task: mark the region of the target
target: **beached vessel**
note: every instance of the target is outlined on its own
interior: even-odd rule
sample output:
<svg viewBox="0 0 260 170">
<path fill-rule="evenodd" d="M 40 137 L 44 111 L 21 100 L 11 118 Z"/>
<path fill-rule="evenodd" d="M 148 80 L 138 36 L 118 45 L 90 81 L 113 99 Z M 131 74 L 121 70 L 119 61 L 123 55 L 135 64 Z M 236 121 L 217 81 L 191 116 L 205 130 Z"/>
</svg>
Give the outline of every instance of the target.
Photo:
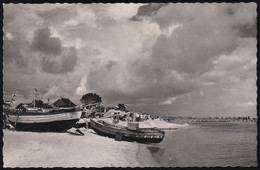
<svg viewBox="0 0 260 170">
<path fill-rule="evenodd" d="M 145 143 L 158 143 L 162 141 L 164 137 L 165 133 L 164 131 L 154 129 L 150 128 L 139 128 L 133 129 L 121 126 L 116 125 L 111 123 L 108 123 L 103 120 L 94 119 L 90 119 L 90 125 L 93 130 L 99 134 L 103 136 L 113 137 L 114 138 L 117 140 L 136 141 L 136 142 Z"/>
<path fill-rule="evenodd" d="M 80 118 L 82 113 L 82 111 L 73 103 L 69 99 L 63 98 L 59 98 L 56 102 L 51 105 L 44 103 L 40 100 L 34 100 L 30 103 L 22 103 L 18 105 L 15 109 L 6 109 L 4 112 L 9 122 L 13 125 L 16 130 L 37 131 L 64 131 L 73 127 Z"/>
<path fill-rule="evenodd" d="M 18 130 L 35 131 L 63 131 L 69 129 L 74 126 L 76 122 L 80 119 L 82 112 L 77 110 L 73 108 L 69 109 L 55 109 L 46 111 L 38 107 L 36 111 L 36 109 L 32 109 L 25 111 L 21 111 L 16 109 L 12 110 L 5 110 L 5 113 L 9 122 Z"/>
</svg>

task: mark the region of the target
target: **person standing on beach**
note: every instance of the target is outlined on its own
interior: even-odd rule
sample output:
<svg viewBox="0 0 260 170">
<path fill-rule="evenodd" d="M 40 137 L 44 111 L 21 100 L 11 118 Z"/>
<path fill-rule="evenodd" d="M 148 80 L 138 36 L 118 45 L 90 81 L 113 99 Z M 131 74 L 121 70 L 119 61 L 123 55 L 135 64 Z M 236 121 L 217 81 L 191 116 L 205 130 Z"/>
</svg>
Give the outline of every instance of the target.
<svg viewBox="0 0 260 170">
<path fill-rule="evenodd" d="M 132 122 L 133 120 L 133 115 L 132 111 L 129 115 L 129 121 Z"/>
<path fill-rule="evenodd" d="M 172 166 L 172 159 L 173 161 L 172 156 L 170 152 L 169 159 L 169 166 Z"/>
<path fill-rule="evenodd" d="M 113 123 L 115 123 L 115 124 L 119 122 L 119 113 L 115 112 L 113 116 Z"/>
</svg>

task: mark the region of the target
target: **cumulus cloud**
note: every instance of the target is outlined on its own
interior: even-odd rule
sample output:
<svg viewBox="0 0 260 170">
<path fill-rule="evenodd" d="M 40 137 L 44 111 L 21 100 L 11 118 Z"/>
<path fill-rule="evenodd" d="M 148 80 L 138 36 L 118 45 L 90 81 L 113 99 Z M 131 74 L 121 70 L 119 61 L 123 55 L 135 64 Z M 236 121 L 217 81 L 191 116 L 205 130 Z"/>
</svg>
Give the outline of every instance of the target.
<svg viewBox="0 0 260 170">
<path fill-rule="evenodd" d="M 166 100 L 159 103 L 160 104 L 164 104 L 162 105 L 168 104 L 172 104 L 176 99 L 177 98 L 173 97 L 171 98 L 170 98 Z"/>
<path fill-rule="evenodd" d="M 33 87 L 38 86 L 44 89 L 39 96 L 43 98 L 70 97 L 76 104 L 84 93 L 93 92 L 100 95 L 105 104 L 112 104 L 125 103 L 135 110 L 142 110 L 154 113 L 182 115 L 224 114 L 228 111 L 231 115 L 235 112 L 256 112 L 253 103 L 256 98 L 256 3 L 234 3 L 182 4 L 178 3 L 152 4 L 75 4 L 5 5 L 4 16 L 4 65 L 5 79 L 4 89 Z M 33 80 L 28 86 L 28 80 Z M 239 104 L 244 106 L 238 108 Z"/>
<path fill-rule="evenodd" d="M 55 55 L 60 53 L 61 51 L 61 42 L 59 38 L 55 37 L 51 37 L 51 33 L 48 27 L 45 28 L 39 29 L 34 32 L 34 39 L 31 46 L 32 50 L 37 51 L 48 54 L 53 54 Z"/>
<path fill-rule="evenodd" d="M 49 28 L 46 28 L 48 27 L 36 30 L 34 35 L 34 39 L 31 45 L 31 49 L 42 54 L 40 54 L 40 57 L 42 57 L 42 67 L 43 71 L 56 74 L 61 73 L 65 73 L 73 70 L 73 69 L 76 64 L 77 58 L 77 52 L 75 47 L 63 47 L 61 43 L 61 40 L 57 37 L 51 37 L 51 33 Z"/>
<path fill-rule="evenodd" d="M 141 21 L 143 17 L 148 17 L 152 16 L 156 14 L 160 8 L 163 8 L 161 7 L 168 5 L 165 3 L 151 3 L 149 4 L 140 6 L 138 9 L 138 10 L 137 14 L 132 17 L 131 20 L 136 21 Z"/>
<path fill-rule="evenodd" d="M 80 82 L 80 86 L 77 87 L 76 92 L 77 95 L 82 95 L 83 96 L 86 92 L 87 91 L 86 86 L 87 80 L 85 75 L 84 77 L 82 77 Z"/>
<path fill-rule="evenodd" d="M 214 82 L 212 83 L 228 82 L 232 80 L 233 79 L 230 78 L 235 77 L 239 80 L 252 79 L 256 79 L 256 51 L 257 53 L 256 44 L 256 39 L 254 38 L 249 38 L 245 39 L 239 39 L 238 43 L 238 47 L 233 52 L 228 55 L 222 55 L 217 58 L 218 59 L 213 60 L 213 66 L 211 70 L 207 72 L 206 72 L 200 76 L 201 80 L 205 82 Z"/>
<path fill-rule="evenodd" d="M 73 47 L 67 48 L 69 47 L 63 47 L 62 50 L 61 54 L 56 56 L 50 56 L 44 55 L 43 59 L 42 64 L 43 71 L 55 74 L 62 73 L 71 72 L 76 64 L 77 58 L 77 52 L 75 48 Z"/>
<path fill-rule="evenodd" d="M 4 62 L 11 63 L 9 62 L 14 62 L 18 65 L 24 67 L 26 67 L 28 63 L 28 60 L 23 55 L 22 49 L 25 48 L 26 45 L 22 44 L 21 40 L 18 38 L 13 38 L 12 34 L 8 34 L 8 32 L 6 36 L 4 36 L 3 50 L 4 52 L 3 58 Z"/>
<path fill-rule="evenodd" d="M 242 107 L 255 106 L 256 106 L 256 102 L 254 101 L 255 102 L 248 101 L 250 102 L 243 103 L 239 103 L 238 106 Z"/>
<path fill-rule="evenodd" d="M 188 6 L 183 4 L 177 4 L 179 5 L 167 6 L 168 10 L 160 11 L 154 18 L 154 22 L 158 22 L 162 29 L 167 26 L 162 22 L 161 17 L 166 18 L 170 21 L 164 21 L 168 24 L 174 24 L 173 22 L 180 24 L 181 26 L 172 31 L 172 35 L 168 38 L 164 36 L 160 37 L 154 46 L 153 53 L 154 60 L 161 62 L 165 61 L 164 66 L 173 67 L 179 71 L 187 73 L 202 74 L 202 73 L 210 70 L 212 66 L 212 61 L 223 54 L 228 54 L 238 47 L 237 40 L 238 36 L 236 31 L 234 28 L 235 25 L 240 25 L 241 21 L 237 19 L 237 15 L 241 15 L 239 11 L 237 11 L 231 16 L 224 12 L 228 6 L 227 4 L 212 4 L 204 5 L 192 4 Z M 250 19 L 255 19 L 253 14 Z M 174 17 L 171 20 L 169 16 Z M 236 22 L 232 20 L 238 20 Z"/>
<path fill-rule="evenodd" d="M 105 67 L 106 67 L 106 68 L 109 72 L 112 68 L 114 66 L 118 63 L 114 61 L 108 61 L 108 62 Z"/>
<path fill-rule="evenodd" d="M 255 38 L 257 33 L 256 24 L 256 22 L 253 22 L 251 23 L 237 26 L 236 29 L 238 29 L 238 33 L 240 37 L 244 38 L 249 37 Z"/>
<path fill-rule="evenodd" d="M 14 21 L 14 14 L 6 14 L 4 18 L 3 19 L 5 24 L 7 25 L 13 21 Z"/>
<path fill-rule="evenodd" d="M 73 11 L 69 9 L 65 8 L 57 7 L 53 6 L 54 8 L 46 10 L 44 10 L 37 12 L 37 15 L 44 19 L 45 22 L 51 24 L 60 24 L 69 19 L 72 18 L 77 15 L 77 11 Z M 50 4 L 50 8 L 52 7 Z"/>
</svg>

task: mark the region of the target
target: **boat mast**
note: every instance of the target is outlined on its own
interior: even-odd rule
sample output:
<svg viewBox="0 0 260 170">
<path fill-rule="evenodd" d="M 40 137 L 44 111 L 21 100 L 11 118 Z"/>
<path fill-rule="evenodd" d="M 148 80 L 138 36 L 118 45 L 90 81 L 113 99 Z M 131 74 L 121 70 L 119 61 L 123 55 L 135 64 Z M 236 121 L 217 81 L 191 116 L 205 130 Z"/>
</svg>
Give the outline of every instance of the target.
<svg viewBox="0 0 260 170">
<path fill-rule="evenodd" d="M 34 96 L 33 94 L 34 107 L 35 109 L 35 90 L 34 88 L 34 94 L 33 92 Z"/>
<path fill-rule="evenodd" d="M 34 109 L 35 107 L 35 92 L 39 92 L 38 91 L 35 87 L 34 90 Z"/>
</svg>

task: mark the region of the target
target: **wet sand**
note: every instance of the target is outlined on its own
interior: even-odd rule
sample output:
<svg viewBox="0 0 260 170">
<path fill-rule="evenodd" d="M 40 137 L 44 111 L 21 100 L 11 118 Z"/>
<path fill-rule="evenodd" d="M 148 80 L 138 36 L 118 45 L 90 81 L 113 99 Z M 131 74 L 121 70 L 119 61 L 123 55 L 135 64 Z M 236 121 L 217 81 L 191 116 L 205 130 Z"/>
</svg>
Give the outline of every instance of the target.
<svg viewBox="0 0 260 170">
<path fill-rule="evenodd" d="M 151 151 L 148 149 L 149 145 L 147 144 L 139 144 L 137 155 L 137 159 L 140 160 L 141 165 L 145 167 L 159 167 L 162 166 L 158 163 L 156 161 L 152 156 Z"/>
<path fill-rule="evenodd" d="M 3 149 L 3 157 L 4 167 L 153 167 L 157 165 L 150 155 L 148 150 L 145 150 L 145 147 L 141 147 L 138 145 L 145 145 L 132 142 L 120 141 L 116 141 L 112 138 L 104 137 L 98 135 L 90 129 L 81 128 L 81 130 L 85 136 L 79 136 L 68 133 L 47 133 L 31 132 L 13 131 L 6 129 L 2 130 L 4 135 L 3 140 L 4 144 Z"/>
</svg>

